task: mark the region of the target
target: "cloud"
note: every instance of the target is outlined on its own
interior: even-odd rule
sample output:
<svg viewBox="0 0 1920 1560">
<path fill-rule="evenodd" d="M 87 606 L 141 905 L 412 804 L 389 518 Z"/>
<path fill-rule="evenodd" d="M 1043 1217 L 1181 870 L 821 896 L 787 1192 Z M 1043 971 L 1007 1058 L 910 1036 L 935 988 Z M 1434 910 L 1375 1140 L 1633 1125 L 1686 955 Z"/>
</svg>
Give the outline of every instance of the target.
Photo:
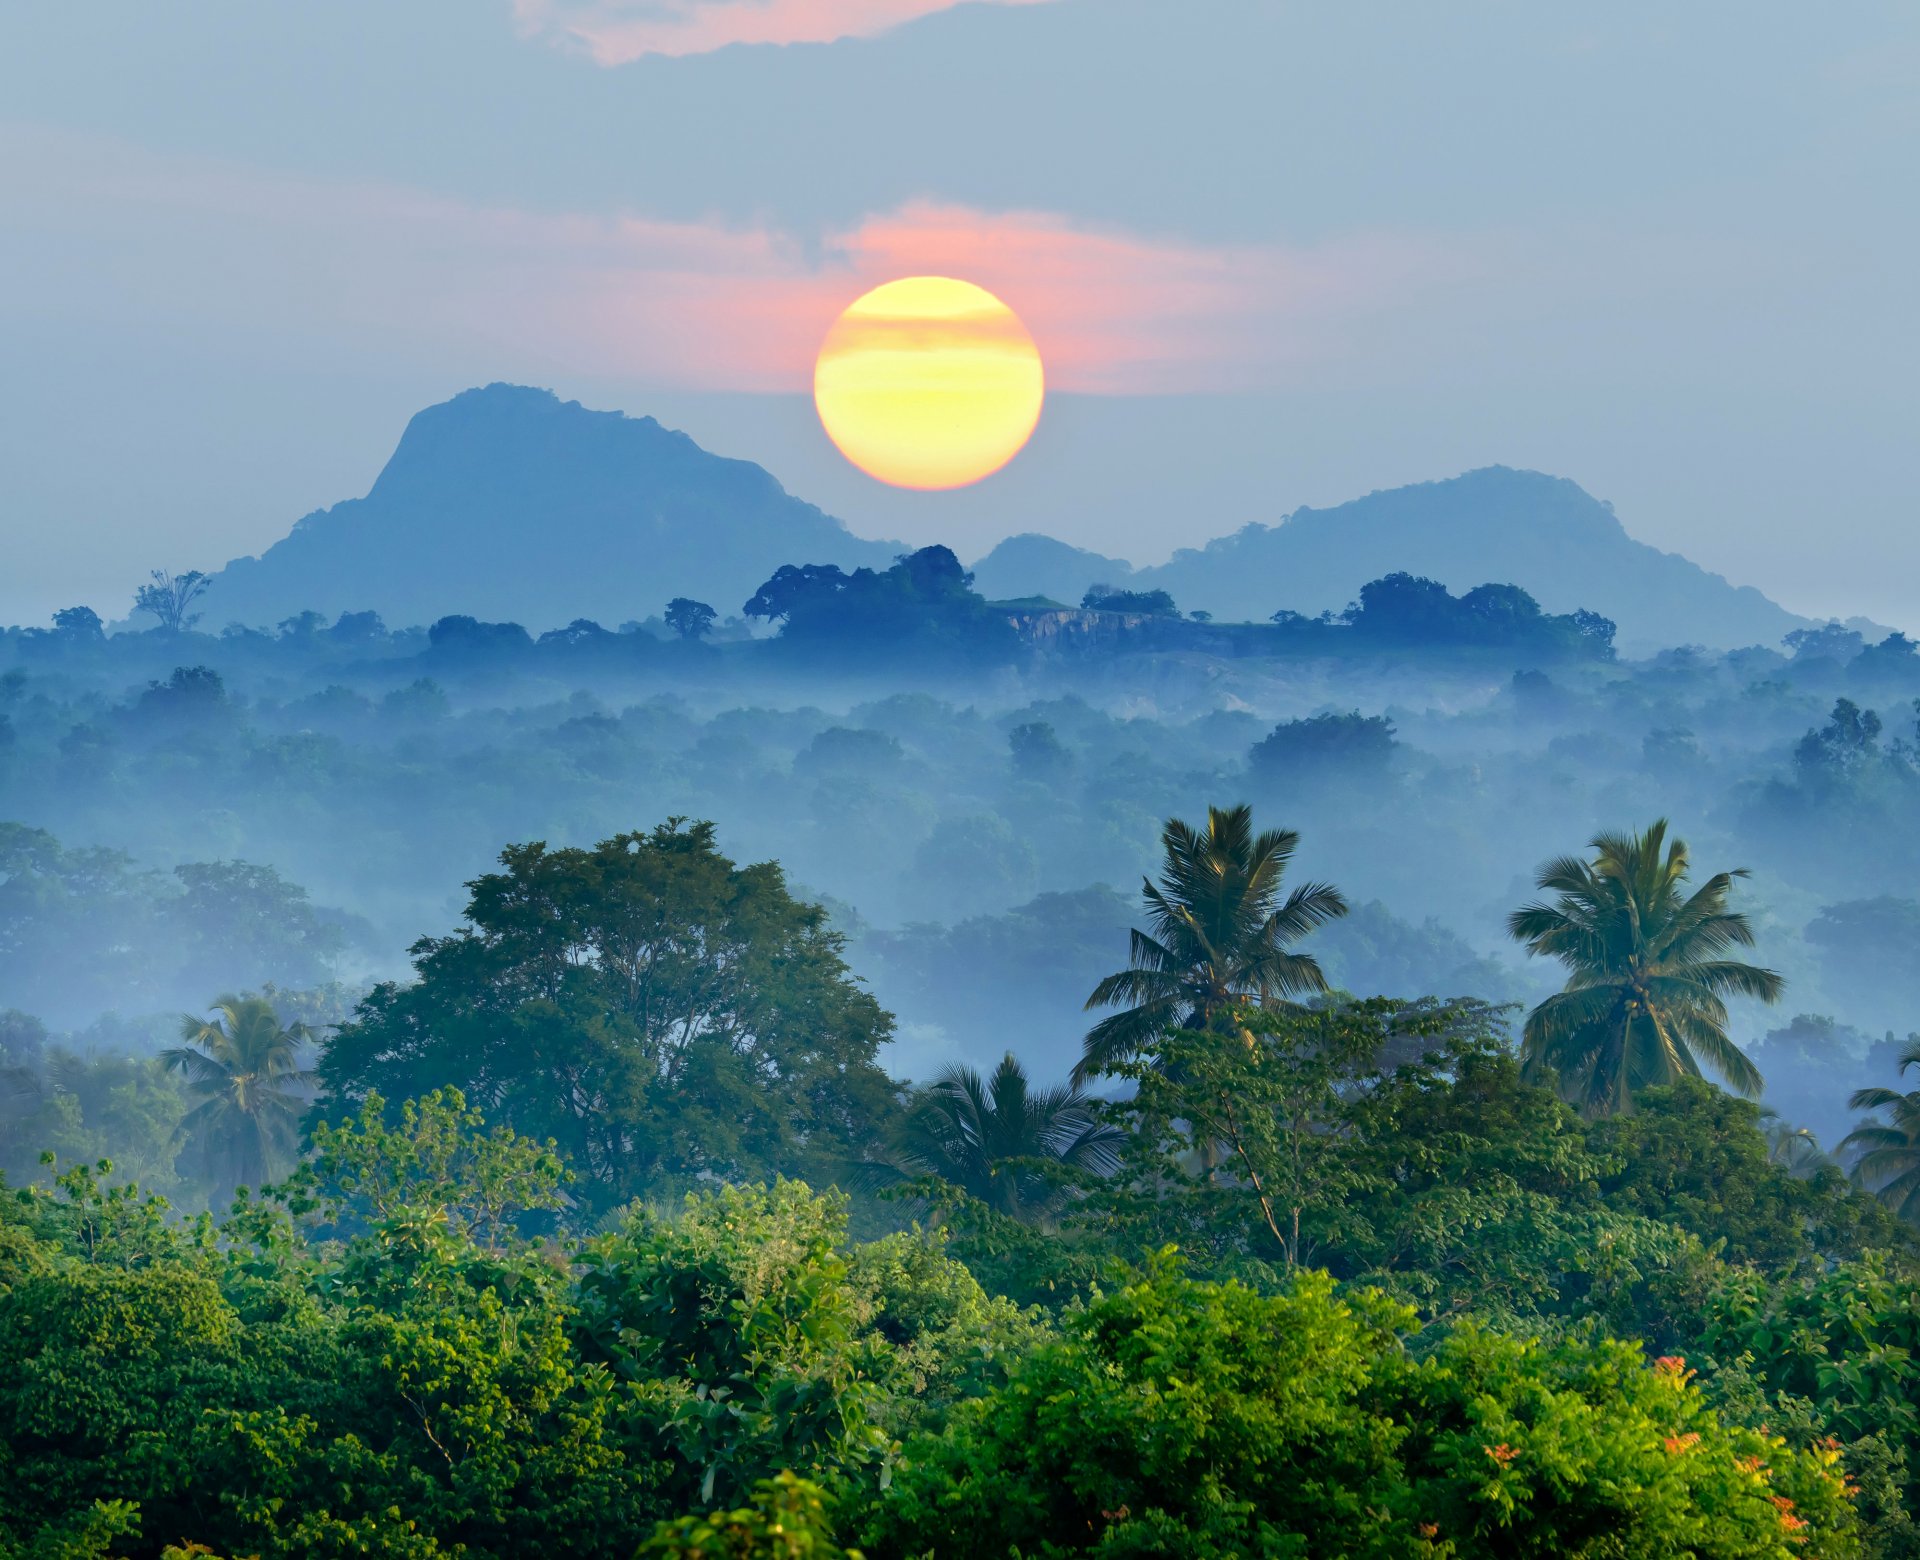
<svg viewBox="0 0 1920 1560">
<path fill-rule="evenodd" d="M 521 34 L 583 52 L 602 65 L 620 65 L 648 55 L 679 57 L 707 53 L 734 44 L 786 44 L 827 42 L 843 38 L 876 36 L 915 19 L 954 7 L 964 0 L 514 0 L 514 20 Z M 978 0 L 985 4 L 1011 5 L 1042 4 L 1049 0 Z"/>
<path fill-rule="evenodd" d="M 1458 244 L 1392 234 L 1351 236 L 1306 247 L 1216 246 L 1079 224 L 1054 212 L 987 212 L 949 203 L 914 201 L 808 242 L 770 227 L 520 210 L 441 197 L 410 188 L 295 177 L 50 130 L 0 127 L 0 293 L 0 310 L 150 332 L 163 324 L 335 361 L 426 363 L 482 378 L 584 375 L 687 389 L 804 392 L 820 344 L 839 312 L 864 290 L 907 274 L 957 275 L 999 294 L 1033 332 L 1055 389 L 1116 394 L 1219 391 L 1298 382 L 1380 340 L 1379 317 L 1409 312 L 1434 291 L 1477 273 L 1478 260 Z"/>
</svg>

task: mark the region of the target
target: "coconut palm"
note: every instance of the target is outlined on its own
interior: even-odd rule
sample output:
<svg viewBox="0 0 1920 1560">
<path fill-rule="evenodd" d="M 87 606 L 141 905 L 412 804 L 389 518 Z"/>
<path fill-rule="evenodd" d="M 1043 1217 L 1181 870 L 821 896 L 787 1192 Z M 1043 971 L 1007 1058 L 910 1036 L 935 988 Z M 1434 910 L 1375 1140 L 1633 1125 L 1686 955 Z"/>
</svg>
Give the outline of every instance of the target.
<svg viewBox="0 0 1920 1560">
<path fill-rule="evenodd" d="M 1733 1090 L 1752 1098 L 1762 1091 L 1761 1074 L 1728 1036 L 1724 998 L 1731 995 L 1775 1002 L 1785 985 L 1778 973 L 1724 956 L 1737 946 L 1752 946 L 1755 937 L 1745 915 L 1727 909 L 1732 882 L 1745 871 L 1718 873 L 1688 896 L 1689 857 L 1685 842 L 1669 839 L 1664 819 L 1640 835 L 1603 834 L 1591 841 L 1595 859 L 1559 858 L 1542 868 L 1537 886 L 1556 895 L 1552 903 L 1526 905 L 1509 917 L 1509 930 L 1532 954 L 1558 958 L 1570 972 L 1565 988 L 1536 1007 L 1525 1020 L 1522 1054 L 1525 1073 L 1535 1080 L 1554 1073 L 1566 1097 L 1591 1115 L 1630 1111 L 1635 1090 L 1702 1074 L 1703 1065 L 1719 1074 Z"/>
<path fill-rule="evenodd" d="M 1131 932 L 1130 967 L 1099 982 L 1085 1007 L 1124 1007 L 1089 1030 L 1074 1078 L 1077 1083 L 1149 1048 L 1158 1037 L 1175 1028 L 1208 1028 L 1235 1005 L 1326 991 L 1328 982 L 1313 956 L 1291 951 L 1291 945 L 1319 926 L 1346 913 L 1348 904 L 1333 886 L 1308 882 L 1281 899 L 1283 875 L 1299 840 L 1295 831 L 1271 830 L 1254 835 L 1250 806 L 1209 809 L 1205 831 L 1171 819 L 1162 832 L 1165 860 L 1159 883 L 1142 883 L 1150 930 Z"/>
<path fill-rule="evenodd" d="M 935 1175 L 1000 1212 L 1030 1222 L 1043 1222 L 1066 1195 L 1049 1170 L 1052 1165 L 1106 1175 L 1116 1166 L 1120 1130 L 1099 1120 L 1092 1102 L 1073 1085 L 1036 1089 L 1015 1057 L 1009 1052 L 989 1077 L 967 1067 L 951 1067 L 916 1096 L 909 1109 L 890 1165 L 867 1167 L 870 1181 L 897 1181 L 910 1176 Z"/>
<path fill-rule="evenodd" d="M 1920 1219 L 1920 1091 L 1905 1093 L 1878 1087 L 1854 1091 L 1849 1100 L 1850 1110 L 1889 1112 L 1891 1122 L 1870 1120 L 1855 1129 L 1839 1144 L 1840 1153 L 1858 1152 L 1851 1176 L 1904 1220 Z M 1910 1067 L 1920 1067 L 1920 1036 L 1915 1036 L 1901 1052 L 1899 1064 L 1902 1075 Z"/>
<path fill-rule="evenodd" d="M 211 1019 L 182 1015 L 181 1045 L 161 1053 L 166 1068 L 183 1074 L 189 1093 L 199 1100 L 180 1122 L 180 1133 L 196 1146 L 215 1194 L 265 1185 L 292 1155 L 300 1114 L 310 1097 L 315 1075 L 300 1068 L 299 1047 L 312 1037 L 306 1024 L 283 1025 L 267 999 L 226 994 L 215 999 Z"/>
<path fill-rule="evenodd" d="M 1760 1125 L 1767 1144 L 1768 1161 L 1795 1179 L 1809 1179 L 1832 1162 L 1810 1129 L 1793 1126 L 1768 1107 L 1760 1111 Z"/>
</svg>

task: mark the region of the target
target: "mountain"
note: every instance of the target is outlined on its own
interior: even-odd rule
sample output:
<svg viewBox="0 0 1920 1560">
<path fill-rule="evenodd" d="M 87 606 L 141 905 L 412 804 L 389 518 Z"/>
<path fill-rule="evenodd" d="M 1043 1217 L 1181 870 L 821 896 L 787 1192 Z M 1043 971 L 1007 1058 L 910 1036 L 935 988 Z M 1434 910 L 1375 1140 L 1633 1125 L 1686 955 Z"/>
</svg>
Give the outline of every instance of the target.
<svg viewBox="0 0 1920 1560">
<path fill-rule="evenodd" d="M 609 625 L 658 613 L 672 596 L 692 596 L 731 616 L 783 562 L 889 567 L 901 545 L 856 538 L 841 522 L 789 494 L 758 464 L 716 456 L 652 419 L 589 410 L 539 389 L 493 383 L 417 413 L 368 494 L 307 516 L 259 558 L 237 558 L 215 576 L 203 603 L 208 624 L 270 625 L 307 608 L 328 614 L 372 608 L 393 625 L 424 624 L 451 613 L 521 622 L 536 631 L 587 616 Z"/>
<path fill-rule="evenodd" d="M 783 563 L 889 567 L 903 545 L 859 538 L 818 508 L 792 496 L 760 465 L 716 456 L 652 419 L 589 410 L 543 390 L 494 383 L 417 413 L 368 494 L 307 516 L 258 558 L 236 559 L 216 576 L 203 602 L 208 624 L 271 625 L 300 611 L 376 610 L 394 626 L 429 623 L 447 613 L 520 622 L 536 632 L 586 616 L 610 626 L 659 612 L 671 596 L 694 596 L 730 616 Z M 1095 582 L 1169 591 L 1183 609 L 1205 608 L 1221 620 L 1264 620 L 1281 607 L 1311 614 L 1347 605 L 1366 581 L 1397 570 L 1431 577 L 1458 593 L 1485 582 L 1520 584 L 1551 613 L 1586 607 L 1615 619 L 1623 647 L 1771 644 L 1808 621 L 1679 557 L 1631 539 L 1608 506 L 1565 479 L 1495 466 L 1445 480 L 1384 491 L 1326 510 L 1300 509 L 1273 526 L 1254 525 L 1146 569 L 1038 534 L 1012 536 L 975 564 L 976 586 L 992 600 L 1042 594 L 1071 605 Z"/>
<path fill-rule="evenodd" d="M 1135 573 L 1131 564 L 1036 533 L 1024 533 L 1005 539 L 972 567 L 976 589 L 990 600 L 1009 600 L 1032 595 L 1046 596 L 1070 606 L 1077 606 L 1092 584 L 1121 582 Z"/>
<path fill-rule="evenodd" d="M 1130 589 L 1167 589 L 1183 609 L 1205 608 L 1221 619 L 1264 620 L 1281 607 L 1310 614 L 1346 606 L 1366 581 L 1401 570 L 1434 579 L 1458 593 L 1486 582 L 1519 584 L 1553 614 L 1589 607 L 1615 620 L 1620 644 L 1631 650 L 1695 643 L 1718 648 L 1777 643 L 1789 630 L 1812 625 L 1750 587 L 1738 587 L 1678 556 L 1630 538 L 1610 507 L 1567 479 L 1493 466 L 1447 480 L 1394 488 L 1324 510 L 1301 508 L 1273 527 L 1254 524 L 1197 550 L 1181 550 L 1165 565 L 1138 570 L 1125 580 Z"/>
</svg>

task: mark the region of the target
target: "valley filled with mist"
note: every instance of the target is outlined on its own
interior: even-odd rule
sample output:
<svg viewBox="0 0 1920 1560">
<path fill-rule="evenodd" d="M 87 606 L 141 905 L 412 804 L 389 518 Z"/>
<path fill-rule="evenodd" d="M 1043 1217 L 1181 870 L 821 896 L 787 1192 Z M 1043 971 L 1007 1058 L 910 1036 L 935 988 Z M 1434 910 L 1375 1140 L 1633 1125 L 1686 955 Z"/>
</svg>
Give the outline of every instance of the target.
<svg viewBox="0 0 1920 1560">
<path fill-rule="evenodd" d="M 124 615 L 79 604 L 0 634 L 0 1171 L 20 1202 L 0 1219 L 0 1311 L 36 1339 L 92 1264 L 206 1303 L 282 1356 L 263 1388 L 225 1382 L 214 1335 L 131 1357 L 182 1378 L 184 1482 L 72 1439 L 35 1376 L 11 1397 L 37 1554 L 106 1555 L 145 1521 L 292 1554 L 351 1542 L 384 1554 L 523 1553 L 575 1499 L 618 1514 L 565 1552 L 706 1554 L 775 1555 L 752 1535 L 861 1534 L 873 1554 L 998 1554 L 1043 1532 L 1074 1553 L 1084 1524 L 1050 1494 L 1115 1369 L 1176 1395 L 1249 1339 L 1302 1338 L 1290 1379 L 1324 1388 L 1328 1350 L 1365 1359 L 1335 1416 L 1397 1415 L 1420 1429 L 1378 1477 L 1378 1523 L 1434 1556 L 1433 1500 L 1463 1532 L 1501 1527 L 1449 1436 L 1507 1469 L 1523 1431 L 1458 1427 L 1556 1393 L 1603 1429 L 1575 1455 L 1648 1494 L 1573 1499 L 1541 1522 L 1543 1554 L 1588 1525 L 1654 1533 L 1664 1502 L 1698 1503 L 1722 1555 L 1799 1524 L 1889 1557 L 1912 1552 L 1903 1396 L 1821 1375 L 1830 1337 L 1904 1338 L 1909 1230 L 1913 1097 L 1899 1093 L 1920 1005 L 1920 644 L 1863 620 L 1814 624 L 1636 541 L 1570 482 L 1495 468 L 1243 532 L 1155 571 L 1023 536 L 968 569 L 949 548 L 862 543 L 769 478 L 657 428 L 498 388 L 421 414 L 369 499 L 311 517 L 260 561 L 151 574 Z M 1184 1553 L 1264 1553 L 1261 1522 L 1332 1539 L 1337 1517 L 1192 1499 L 1190 1469 L 1164 1480 L 1138 1452 L 1139 1423 L 1087 1466 L 1158 1504 L 1097 1507 L 1113 1534 L 1176 1520 Z M 518 1385 L 414 1387 L 430 1358 L 519 1373 L 531 1334 L 437 1342 L 469 1303 L 545 1330 L 565 1431 L 520 1418 Z M 292 1507 L 201 1511 L 193 1488 L 255 1491 L 281 1456 L 303 1482 Z M 1098 1341 L 1185 1313 L 1180 1358 L 1115 1364 Z M 441 1438 L 501 1463 L 514 1503 L 487 1516 Z M 1077 1372 L 1062 1426 L 1023 1429 L 1017 1406 L 1047 1371 Z M 1195 1457 L 1269 1456 L 1279 1431 L 1204 1437 Z M 1229 1373 L 1228 1401 L 1289 1415 L 1287 1391 Z M 364 1435 L 387 1448 L 364 1484 L 327 1494 Z M 1032 1479 L 1028 1505 L 980 1510 L 970 1490 Z M 420 1500 L 445 1503 L 424 1548 L 409 1538 Z M 1703 1494 L 1692 1449 L 1744 1493 Z M 650 495 L 645 526 L 622 523 L 621 484 Z M 34 1359 L 123 1347 L 113 1329 Z M 238 1403 L 241 1459 L 211 1432 Z M 1488 544 L 1513 568 L 1475 577 Z M 1801 1415 L 1792 1446 L 1763 1424 Z"/>
<path fill-rule="evenodd" d="M 10 1007 L 72 1048 L 149 1047 L 221 990 L 274 988 L 333 1021 L 375 982 L 405 977 L 410 944 L 458 925 L 468 883 L 518 841 L 577 847 L 676 817 L 710 820 L 734 860 L 777 862 L 797 892 L 826 906 L 854 970 L 895 1017 L 888 1061 L 905 1078 L 1016 1052 L 1042 1077 L 1061 1078 L 1078 1058 L 1087 994 L 1124 953 L 1164 820 L 1245 801 L 1261 824 L 1300 832 L 1299 871 L 1339 886 L 1355 909 L 1315 937 L 1331 983 L 1358 996 L 1456 995 L 1530 1004 L 1558 983 L 1504 931 L 1540 863 L 1609 830 L 1668 819 L 1702 859 L 1750 870 L 1738 892 L 1789 992 L 1782 1006 L 1735 1005 L 1735 1038 L 1775 1061 L 1775 1102 L 1830 1143 L 1845 1133 L 1850 1089 L 1889 1081 L 1920 987 L 1902 952 L 1920 920 L 1920 649 L 1868 624 L 1788 627 L 1775 642 L 1708 649 L 1677 614 L 1673 645 L 1632 655 L 1613 642 L 1638 590 L 1672 589 L 1673 561 L 1619 538 L 1614 580 L 1558 618 L 1510 580 L 1430 580 L 1383 568 L 1343 611 L 1308 616 L 1292 574 L 1242 572 L 1238 590 L 1273 601 L 1272 621 L 1224 622 L 1140 578 L 1089 582 L 1068 602 L 1044 594 L 1082 583 L 1029 540 L 1033 589 L 990 558 L 996 599 L 942 547 L 840 567 L 807 553 L 750 568 L 779 544 L 719 505 L 728 488 L 778 489 L 669 435 L 676 470 L 709 461 L 726 486 L 660 518 L 680 538 L 643 569 L 655 600 L 601 559 L 597 601 L 618 592 L 630 615 L 605 624 L 536 607 L 532 627 L 449 612 L 427 625 L 389 625 L 376 606 L 434 586 L 437 571 L 357 576 L 336 556 L 320 599 L 359 589 L 353 609 L 213 628 L 209 615 L 252 579 L 245 568 L 201 582 L 180 627 L 140 613 L 109 635 L 91 608 L 0 634 L 0 775 L 5 818 L 0 969 Z M 472 439 L 494 446 L 496 495 L 594 485 L 499 427 L 516 406 L 552 441 L 556 402 L 518 391 L 447 450 L 446 410 L 424 415 L 446 464 L 422 468 L 414 429 L 374 496 L 409 487 L 420 512 L 450 515 L 473 486 Z M 1565 485 L 1518 474 L 1482 489 L 1537 532 L 1518 562 L 1553 559 Z M 757 587 L 672 627 L 665 616 L 683 557 L 699 553 Z M 601 532 L 596 500 L 545 509 L 559 574 L 578 574 Z M 552 601 L 551 579 L 527 579 L 480 544 L 448 567 L 492 572 L 486 603 Z M 1705 629 L 1725 637 L 1732 590 L 1697 575 Z M 589 439 L 657 429 L 572 409 Z M 305 521 L 293 540 L 313 550 L 326 534 Z"/>
</svg>

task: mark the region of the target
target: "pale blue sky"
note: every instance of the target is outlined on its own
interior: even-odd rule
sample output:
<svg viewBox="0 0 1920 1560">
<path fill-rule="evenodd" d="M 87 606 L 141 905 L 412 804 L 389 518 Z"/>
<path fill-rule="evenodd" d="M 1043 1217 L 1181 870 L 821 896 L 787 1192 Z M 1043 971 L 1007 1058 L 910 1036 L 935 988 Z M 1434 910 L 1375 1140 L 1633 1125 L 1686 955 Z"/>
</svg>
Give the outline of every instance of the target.
<svg viewBox="0 0 1920 1560">
<path fill-rule="evenodd" d="M 209 567 L 270 544 L 305 510 L 363 492 L 413 410 L 474 383 L 510 378 L 679 424 L 716 449 L 753 458 L 863 532 L 981 552 L 1009 531 L 1037 528 L 1144 563 L 1254 519 L 1492 462 L 1549 469 L 1613 500 L 1630 530 L 1806 610 L 1920 625 L 1905 582 L 1920 572 L 1920 479 L 1915 473 L 1920 15 L 1911 5 L 1401 3 L 1097 0 L 955 7 L 868 37 L 601 64 L 564 34 L 629 41 L 676 13 L 705 29 L 886 11 L 885 0 L 775 0 L 749 15 L 706 0 L 335 0 L 324 6 L 95 0 L 0 18 L 0 620 L 32 620 L 77 599 L 116 614 L 148 567 Z M 882 489 L 838 460 L 798 391 L 821 322 L 865 284 L 908 265 L 986 279 L 1029 318 L 1060 387 L 1030 451 L 983 486 L 933 497 Z"/>
</svg>

